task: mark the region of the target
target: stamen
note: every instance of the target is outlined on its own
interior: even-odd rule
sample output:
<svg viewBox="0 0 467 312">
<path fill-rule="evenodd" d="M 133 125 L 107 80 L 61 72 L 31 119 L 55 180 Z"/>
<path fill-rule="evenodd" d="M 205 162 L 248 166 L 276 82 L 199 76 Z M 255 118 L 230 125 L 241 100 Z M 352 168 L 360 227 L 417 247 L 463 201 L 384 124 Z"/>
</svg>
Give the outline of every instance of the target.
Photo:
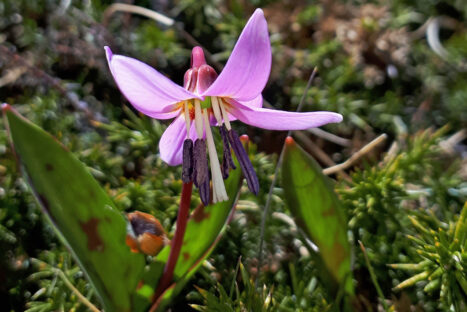
<svg viewBox="0 0 467 312">
<path fill-rule="evenodd" d="M 221 126 L 223 123 L 221 113 L 219 106 L 219 101 L 217 97 L 211 97 L 212 101 L 212 107 L 214 115 L 217 121 L 219 126 Z"/>
<path fill-rule="evenodd" d="M 212 181 L 213 193 L 213 202 L 216 202 L 228 200 L 228 198 L 223 180 L 219 162 L 217 155 L 216 148 L 214 142 L 213 137 L 210 126 L 207 109 L 203 109 L 203 114 L 206 130 L 206 136 L 209 156 L 210 160 L 211 168 Z"/>
<path fill-rule="evenodd" d="M 247 182 L 247 184 L 251 192 L 257 195 L 259 191 L 259 182 L 253 167 L 249 158 L 235 130 L 232 129 L 228 131 L 228 135 L 229 141 L 236 155 L 242 170 Z"/>
<path fill-rule="evenodd" d="M 207 178 L 204 182 L 204 183 L 199 186 L 199 190 L 200 198 L 204 206 L 208 206 L 210 203 L 210 180 L 208 179 Z"/>
<path fill-rule="evenodd" d="M 201 107 L 200 101 L 198 99 L 194 99 L 195 111 L 195 125 L 197 134 L 199 139 L 202 139 L 203 137 L 203 121 Z"/>
<path fill-rule="evenodd" d="M 206 144 L 204 139 L 197 139 L 194 144 L 193 158 L 194 162 L 194 166 L 193 179 L 195 185 L 199 188 L 199 192 L 201 200 L 205 206 L 209 205 L 210 198 L 209 179 L 208 163 L 206 153 Z"/>
<path fill-rule="evenodd" d="M 224 105 L 222 98 L 219 102 L 219 104 L 222 114 L 223 119 L 226 127 L 229 131 L 231 130 L 231 126 L 230 121 L 228 117 L 228 113 L 227 113 L 225 108 Z"/>
<path fill-rule="evenodd" d="M 184 183 L 188 183 L 192 181 L 193 179 L 194 162 L 193 159 L 193 142 L 191 139 L 187 139 L 184 141 L 183 148 L 183 152 L 182 173 L 182 180 Z"/>
<path fill-rule="evenodd" d="M 221 167 L 222 171 L 223 179 L 227 179 L 229 175 L 229 172 L 230 168 L 235 169 L 236 169 L 236 167 L 233 161 L 231 156 L 231 152 L 229 144 L 227 135 L 227 131 L 225 127 L 225 125 L 223 125 L 219 127 L 219 131 L 222 138 L 223 144 L 223 159 Z"/>
<path fill-rule="evenodd" d="M 191 120 L 189 110 L 188 101 L 185 101 L 184 104 L 184 114 L 186 125 L 187 134 L 187 138 L 189 138 L 191 125 Z"/>
</svg>

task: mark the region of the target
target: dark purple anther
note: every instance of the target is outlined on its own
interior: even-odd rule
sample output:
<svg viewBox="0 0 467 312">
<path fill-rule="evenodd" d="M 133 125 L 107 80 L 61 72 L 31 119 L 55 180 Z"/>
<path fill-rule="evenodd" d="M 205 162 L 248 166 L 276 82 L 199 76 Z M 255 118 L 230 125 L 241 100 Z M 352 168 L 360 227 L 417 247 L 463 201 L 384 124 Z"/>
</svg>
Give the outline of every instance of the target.
<svg viewBox="0 0 467 312">
<path fill-rule="evenodd" d="M 208 162 L 206 152 L 206 144 L 204 139 L 197 139 L 194 144 L 193 158 L 194 160 L 194 169 L 193 180 L 195 184 L 199 189 L 199 192 L 201 200 L 205 206 L 209 205 L 210 197 L 209 173 L 208 166 Z"/>
<path fill-rule="evenodd" d="M 228 178 L 229 174 L 229 170 L 230 170 L 228 163 L 226 160 L 226 152 L 224 149 L 223 156 L 223 160 L 221 164 L 221 170 L 222 176 L 224 180 Z"/>
<path fill-rule="evenodd" d="M 236 169 L 236 167 L 234 163 L 232 158 L 229 144 L 227 131 L 224 124 L 219 129 L 220 134 L 222 138 L 223 144 L 223 159 L 222 163 L 221 168 L 223 179 L 227 179 L 229 175 L 229 170 L 232 169 Z"/>
<path fill-rule="evenodd" d="M 210 180 L 208 179 L 206 179 L 204 183 L 198 186 L 200 198 L 204 206 L 208 206 L 210 202 Z"/>
<path fill-rule="evenodd" d="M 194 166 L 193 153 L 193 142 L 191 139 L 187 139 L 184 141 L 183 148 L 183 152 L 182 173 L 182 180 L 184 183 L 188 183 L 192 181 L 193 179 Z"/>
<path fill-rule="evenodd" d="M 235 130 L 232 129 L 227 132 L 229 141 L 231 146 L 234 151 L 247 182 L 247 184 L 251 192 L 257 195 L 259 191 L 259 181 L 248 156 Z"/>
</svg>

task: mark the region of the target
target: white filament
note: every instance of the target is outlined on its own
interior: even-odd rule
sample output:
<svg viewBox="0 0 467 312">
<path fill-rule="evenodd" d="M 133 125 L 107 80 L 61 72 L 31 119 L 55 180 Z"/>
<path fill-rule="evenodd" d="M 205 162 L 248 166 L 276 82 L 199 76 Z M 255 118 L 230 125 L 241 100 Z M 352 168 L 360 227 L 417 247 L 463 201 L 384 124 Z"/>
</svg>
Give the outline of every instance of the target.
<svg viewBox="0 0 467 312">
<path fill-rule="evenodd" d="M 203 114 L 206 130 L 206 139 L 208 150 L 210 162 L 211 172 L 212 177 L 213 197 L 213 203 L 224 201 L 228 200 L 228 196 L 226 192 L 224 183 L 216 150 L 210 126 L 208 114 L 207 109 L 203 109 Z"/>
<path fill-rule="evenodd" d="M 214 115 L 217 121 L 219 126 L 221 126 L 223 122 L 222 123 L 222 119 L 221 112 L 219 106 L 219 101 L 217 97 L 211 97 L 212 106 Z"/>
<path fill-rule="evenodd" d="M 223 119 L 227 130 L 231 130 L 231 126 L 230 121 L 228 117 L 228 115 L 225 109 L 223 101 L 221 101 L 223 100 L 219 101 L 219 105 L 221 110 Z"/>
<path fill-rule="evenodd" d="M 200 101 L 197 99 L 194 100 L 195 110 L 195 125 L 198 138 L 201 139 L 203 138 L 203 123 L 201 107 Z M 207 128 L 209 128 L 208 125 Z"/>
</svg>

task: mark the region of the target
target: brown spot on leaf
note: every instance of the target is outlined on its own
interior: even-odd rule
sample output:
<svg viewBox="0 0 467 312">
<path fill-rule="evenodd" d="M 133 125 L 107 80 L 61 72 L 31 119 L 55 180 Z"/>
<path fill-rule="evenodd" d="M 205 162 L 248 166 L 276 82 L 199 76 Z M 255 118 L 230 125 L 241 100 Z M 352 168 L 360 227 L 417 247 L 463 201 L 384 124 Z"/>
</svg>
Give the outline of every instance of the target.
<svg viewBox="0 0 467 312">
<path fill-rule="evenodd" d="M 210 213 L 205 212 L 205 206 L 201 204 L 193 211 L 192 218 L 193 220 L 198 223 L 204 220 L 205 219 L 209 218 L 210 214 Z"/>
<path fill-rule="evenodd" d="M 90 218 L 88 221 L 84 222 L 80 222 L 80 226 L 87 236 L 88 240 L 88 249 L 92 251 L 102 251 L 104 247 L 104 244 L 98 232 L 98 225 L 100 221 L 99 219 L 95 218 Z"/>
<path fill-rule="evenodd" d="M 331 271 L 337 280 L 343 276 L 339 276 L 339 272 L 343 264 L 349 256 L 349 247 L 343 244 L 344 243 L 339 240 L 343 240 L 345 244 L 346 237 L 342 235 L 339 231 L 336 231 L 333 236 L 334 236 L 334 242 L 332 246 L 326 248 L 326 252 L 328 255 L 328 266 L 330 267 Z"/>
<path fill-rule="evenodd" d="M 49 171 L 53 171 L 54 169 L 53 165 L 49 163 L 46 163 L 45 166 L 46 170 Z"/>
<path fill-rule="evenodd" d="M 95 199 L 96 199 L 97 196 L 96 195 L 95 191 L 91 189 L 90 188 L 89 193 L 90 198 Z"/>
<path fill-rule="evenodd" d="M 190 254 L 188 252 L 184 252 L 183 254 L 183 258 L 186 262 L 187 261 L 190 259 Z"/>
<path fill-rule="evenodd" d="M 323 211 L 322 214 L 323 217 L 326 217 L 335 215 L 335 211 L 336 212 L 334 208 L 335 207 L 331 207 L 328 209 Z"/>
</svg>

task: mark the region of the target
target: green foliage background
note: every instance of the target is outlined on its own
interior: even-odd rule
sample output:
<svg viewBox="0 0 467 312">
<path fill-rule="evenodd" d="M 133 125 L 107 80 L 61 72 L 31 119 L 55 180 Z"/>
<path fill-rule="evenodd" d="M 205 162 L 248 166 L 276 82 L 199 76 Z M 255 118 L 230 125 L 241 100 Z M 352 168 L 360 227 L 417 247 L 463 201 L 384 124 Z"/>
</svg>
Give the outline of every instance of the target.
<svg viewBox="0 0 467 312">
<path fill-rule="evenodd" d="M 130 108 L 116 87 L 106 64 L 103 47 L 109 44 L 114 52 L 138 58 L 180 83 L 189 64 L 191 44 L 179 29 L 183 28 L 222 64 L 226 61 L 244 24 L 256 7 L 263 7 L 268 22 L 273 48 L 273 69 L 263 97 L 277 109 L 295 110 L 304 92 L 307 79 L 316 65 L 320 71 L 305 100 L 304 110 L 332 110 L 344 115 L 344 123 L 323 128 L 347 140 L 344 146 L 330 142 L 314 134 L 303 133 L 329 155 L 328 159 L 318 159 L 324 167 L 343 161 L 380 133 L 388 133 L 388 140 L 347 172 L 349 177 L 336 176 L 336 189 L 348 214 L 351 244 L 356 247 L 358 239 L 363 243 L 385 298 L 397 310 L 413 306 L 423 311 L 447 311 L 453 302 L 438 291 L 423 291 L 428 282 L 423 280 L 399 292 L 392 289 L 413 274 L 386 265 L 393 263 L 418 263 L 424 259 L 419 246 L 406 236 L 418 237 L 419 233 L 410 218 L 414 218 L 435 232 L 446 230 L 457 221 L 467 195 L 466 148 L 465 139 L 452 148 L 446 148 L 446 139 L 467 126 L 467 34 L 465 26 L 467 8 L 461 0 L 397 1 L 329 1 L 220 0 L 132 1 L 137 5 L 152 9 L 175 18 L 179 26 L 170 29 L 140 16 L 118 13 L 103 23 L 103 13 L 112 1 L 7 0 L 0 3 L 0 100 L 14 106 L 18 111 L 56 137 L 75 153 L 104 187 L 121 211 L 139 210 L 155 215 L 170 233 L 173 229 L 181 187 L 180 168 L 167 167 L 158 157 L 157 143 L 166 125 L 138 114 Z M 256 267 L 262 209 L 265 203 L 284 133 L 278 134 L 235 124 L 238 130 L 247 134 L 258 145 L 249 151 L 262 186 L 258 198 L 243 190 L 234 220 L 208 262 L 188 285 L 173 310 L 186 310 L 191 303 L 207 309 L 307 311 L 325 311 L 337 308 L 318 278 L 317 268 L 303 238 L 287 220 L 288 213 L 280 183 L 274 190 L 265 235 L 265 262 L 259 273 Z M 0 301 L 5 311 L 86 311 L 55 271 L 62 270 L 75 287 L 95 304 L 100 305 L 79 269 L 41 214 L 17 168 L 4 125 L 0 119 Z M 361 250 L 354 248 L 353 268 L 360 311 L 375 310 L 380 303 Z M 426 22 L 433 17 L 441 17 L 440 39 L 448 54 L 443 58 L 429 47 L 425 33 Z M 258 279 L 266 290 L 256 294 L 249 278 Z M 313 155 L 315 148 L 297 138 L 299 143 Z M 244 266 L 237 275 L 236 267 L 241 255 Z M 206 290 L 210 295 L 197 291 L 194 285 Z M 236 276 L 239 282 L 231 294 Z M 434 215 L 441 224 L 431 220 Z"/>
</svg>

